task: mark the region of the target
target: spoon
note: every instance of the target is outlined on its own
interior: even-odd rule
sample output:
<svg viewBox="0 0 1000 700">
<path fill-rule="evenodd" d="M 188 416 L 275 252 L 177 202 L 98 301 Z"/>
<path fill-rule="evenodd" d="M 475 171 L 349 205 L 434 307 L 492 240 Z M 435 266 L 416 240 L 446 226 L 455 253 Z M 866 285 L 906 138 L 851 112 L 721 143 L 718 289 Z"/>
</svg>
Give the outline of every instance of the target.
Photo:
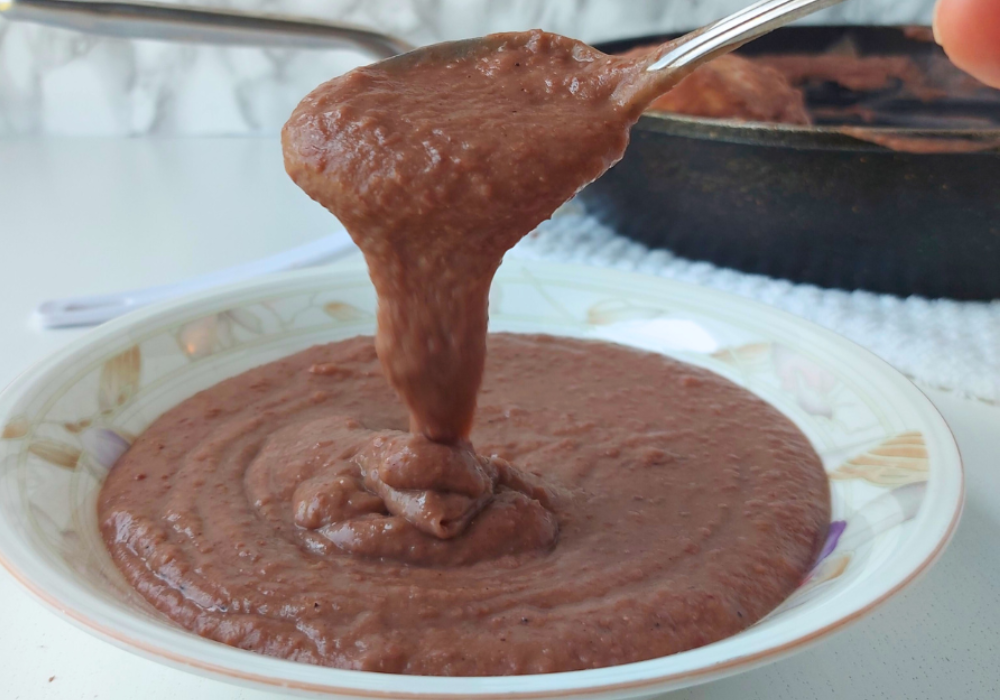
<svg viewBox="0 0 1000 700">
<path fill-rule="evenodd" d="M 254 19 L 252 15 L 172 8 L 168 6 L 114 3 L 70 2 L 63 0 L 0 0 L 0 13 L 13 19 L 25 19 L 98 33 L 150 38 L 173 38 L 243 44 L 262 33 L 271 37 L 270 45 L 295 45 L 294 37 L 302 38 L 310 22 L 271 17 Z M 645 66 L 637 76 L 621 86 L 621 100 L 634 104 L 645 104 L 674 86 L 699 66 L 785 24 L 845 0 L 761 0 L 732 15 L 651 50 L 643 61 Z M 38 314 L 44 327 L 95 325 L 143 305 L 221 284 L 246 279 L 268 272 L 326 262 L 332 255 L 350 248 L 345 237 L 339 237 L 335 245 L 316 244 L 323 251 L 304 251 L 302 256 L 293 251 L 220 273 L 171 285 L 116 294 L 49 301 L 39 307 Z M 325 33 L 330 47 L 354 46 L 380 57 L 406 44 L 376 33 L 325 23 L 315 23 L 323 29 L 302 46 L 315 49 Z M 115 19 L 102 22 L 92 21 L 94 16 Z M 195 27 L 198 31 L 184 33 L 184 26 Z"/>
<path fill-rule="evenodd" d="M 0 17 L 12 21 L 23 21 L 98 35 L 130 39 L 145 39 L 243 46 L 307 49 L 354 49 L 377 58 L 385 58 L 411 50 L 413 46 L 401 39 L 371 30 L 346 24 L 275 15 L 150 3 L 113 2 L 81 0 L 0 0 Z"/>
<path fill-rule="evenodd" d="M 175 283 L 102 295 L 83 296 L 45 301 L 35 311 L 43 327 L 50 328 L 94 326 L 152 303 L 274 273 L 307 268 L 332 262 L 357 249 L 345 230 L 340 231 L 271 256 Z"/>
</svg>

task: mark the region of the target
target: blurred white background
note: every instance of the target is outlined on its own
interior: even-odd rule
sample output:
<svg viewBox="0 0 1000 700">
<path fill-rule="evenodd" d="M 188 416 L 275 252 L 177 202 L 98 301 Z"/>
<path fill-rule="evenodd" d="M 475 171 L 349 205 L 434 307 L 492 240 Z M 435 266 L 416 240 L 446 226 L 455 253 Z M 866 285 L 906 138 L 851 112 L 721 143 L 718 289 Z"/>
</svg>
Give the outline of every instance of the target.
<svg viewBox="0 0 1000 700">
<path fill-rule="evenodd" d="M 229 135 L 270 134 L 276 132 L 300 98 L 318 84 L 361 63 L 365 57 L 345 51 L 307 51 L 228 48 L 100 38 L 0 19 L 0 135 Z M 378 29 L 421 44 L 506 30 L 540 27 L 593 42 L 691 28 L 740 8 L 751 0 L 202 0 L 200 5 L 341 20 Z M 934 0 L 855 0 L 810 18 L 820 23 L 928 24 Z"/>
</svg>

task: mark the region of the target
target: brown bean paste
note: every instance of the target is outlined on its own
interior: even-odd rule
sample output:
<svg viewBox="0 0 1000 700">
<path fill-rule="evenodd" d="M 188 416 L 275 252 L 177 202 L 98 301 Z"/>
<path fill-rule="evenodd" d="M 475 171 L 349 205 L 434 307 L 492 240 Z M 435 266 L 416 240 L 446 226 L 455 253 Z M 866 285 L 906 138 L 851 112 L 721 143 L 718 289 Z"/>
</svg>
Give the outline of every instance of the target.
<svg viewBox="0 0 1000 700">
<path fill-rule="evenodd" d="M 529 32 L 449 45 L 362 68 L 322 85 L 300 104 L 283 131 L 286 168 L 303 190 L 339 217 L 364 252 L 379 299 L 377 335 L 317 347 L 231 378 L 186 400 L 156 420 L 112 469 L 97 504 L 103 535 L 116 564 L 140 593 L 167 616 L 197 634 L 248 650 L 315 664 L 396 673 L 451 675 L 529 674 L 599 667 L 653 658 L 706 644 L 740 631 L 773 609 L 798 586 L 823 542 L 829 519 L 829 489 L 820 461 L 803 435 L 775 409 L 725 379 L 663 357 L 608 344 L 550 337 L 487 334 L 487 295 L 503 253 L 573 194 L 620 158 L 642 107 L 622 97 L 621 82 L 640 65 L 547 33 Z"/>
</svg>

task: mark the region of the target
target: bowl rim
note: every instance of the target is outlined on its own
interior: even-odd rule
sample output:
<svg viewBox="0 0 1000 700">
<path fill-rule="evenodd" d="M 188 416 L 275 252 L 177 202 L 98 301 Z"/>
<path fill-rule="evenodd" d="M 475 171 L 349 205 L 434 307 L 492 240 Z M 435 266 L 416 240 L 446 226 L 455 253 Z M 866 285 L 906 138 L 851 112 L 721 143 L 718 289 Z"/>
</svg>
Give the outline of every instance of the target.
<svg viewBox="0 0 1000 700">
<path fill-rule="evenodd" d="M 652 692 L 659 686 L 679 687 L 726 676 L 780 659 L 807 647 L 861 619 L 921 576 L 939 558 L 955 533 L 965 504 L 965 469 L 952 430 L 931 400 L 901 373 L 869 351 L 843 337 L 796 316 L 755 301 L 700 286 L 641 274 L 581 265 L 516 260 L 515 264 L 569 276 L 598 273 L 619 283 L 641 281 L 643 286 L 664 293 L 680 291 L 751 309 L 793 323 L 854 354 L 860 353 L 919 404 L 923 414 L 944 429 L 946 456 L 958 479 L 950 520 L 930 552 L 901 579 L 853 611 L 809 633 L 774 646 L 692 669 L 656 674 L 640 673 L 641 679 L 572 684 L 553 689 L 531 688 L 557 678 L 578 679 L 611 671 L 623 674 L 679 655 L 597 669 L 520 676 L 456 677 L 411 676 L 326 668 L 266 657 L 201 638 L 179 627 L 163 634 L 194 645 L 186 654 L 112 627 L 107 621 L 116 617 L 135 622 L 135 618 L 88 594 L 83 594 L 99 614 L 79 610 L 62 598 L 30 575 L 31 565 L 23 568 L 0 545 L 0 564 L 42 604 L 76 626 L 123 649 L 166 664 L 231 682 L 330 696 L 377 698 L 448 699 L 471 696 L 483 700 L 553 698 L 648 690 Z M 21 391 L 80 351 L 138 324 L 177 314 L 197 305 L 231 303 L 239 296 L 292 282 L 303 283 L 328 279 L 332 268 L 318 268 L 276 274 L 220 287 L 144 307 L 94 329 L 19 373 L 0 393 L 0 418 Z M 302 671 L 306 669 L 339 677 L 326 683 L 246 670 L 250 663 L 223 665 L 197 655 L 199 645 L 210 645 L 218 658 L 238 653 L 240 659 Z M 418 685 L 459 686 L 471 680 L 481 688 L 458 687 L 408 691 L 377 689 L 378 680 L 399 679 Z M 727 641 L 722 640 L 681 654 L 690 654 Z M 358 271 L 337 266 L 339 275 Z M 353 679 L 354 683 L 342 683 L 338 678 Z"/>
</svg>

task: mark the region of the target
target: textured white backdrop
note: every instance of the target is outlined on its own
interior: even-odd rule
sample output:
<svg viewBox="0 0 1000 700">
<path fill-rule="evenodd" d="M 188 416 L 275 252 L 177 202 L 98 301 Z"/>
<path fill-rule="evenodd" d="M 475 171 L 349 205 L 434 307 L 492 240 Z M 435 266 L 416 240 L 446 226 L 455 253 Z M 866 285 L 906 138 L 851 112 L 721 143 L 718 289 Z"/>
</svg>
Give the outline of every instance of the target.
<svg viewBox="0 0 1000 700">
<path fill-rule="evenodd" d="M 619 235 L 586 214 L 575 201 L 515 247 L 514 254 L 534 259 L 581 263 L 645 273 L 718 289 L 769 304 L 835 331 L 876 354 L 924 388 L 944 389 L 994 404 L 1000 404 L 1000 300 L 989 302 L 960 302 L 946 299 L 904 298 L 862 291 L 831 290 L 718 267 L 709 263 L 684 259 L 664 250 L 654 250 Z"/>
<path fill-rule="evenodd" d="M 342 51 L 308 51 L 223 48 L 101 38 L 0 20 L 0 135 L 35 134 L 86 135 L 234 135 L 276 132 L 298 100 L 317 84 L 365 61 L 364 56 Z M 684 29 L 702 24 L 747 4 L 750 0 L 201 0 L 201 5 L 344 20 L 372 27 L 421 43 L 479 35 L 495 31 L 537 27 L 593 41 Z M 928 23 L 934 0 L 853 0 L 813 18 L 823 23 Z"/>
</svg>

